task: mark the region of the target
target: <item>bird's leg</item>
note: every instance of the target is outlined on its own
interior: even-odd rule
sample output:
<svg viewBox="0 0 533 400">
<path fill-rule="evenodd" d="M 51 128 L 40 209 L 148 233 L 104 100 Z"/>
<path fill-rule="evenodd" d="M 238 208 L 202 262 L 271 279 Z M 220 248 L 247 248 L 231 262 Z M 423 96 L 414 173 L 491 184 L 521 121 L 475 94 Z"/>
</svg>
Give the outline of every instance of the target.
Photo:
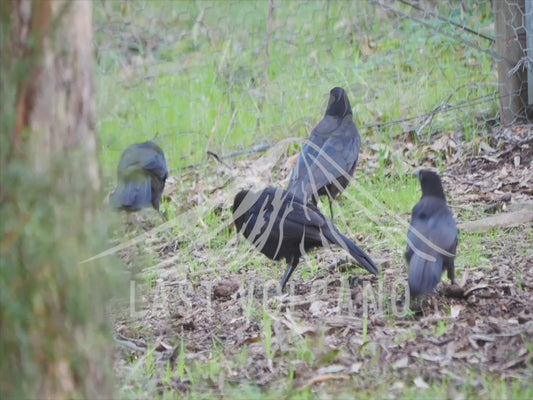
<svg viewBox="0 0 533 400">
<path fill-rule="evenodd" d="M 126 216 L 125 220 L 126 232 L 129 232 L 134 230 L 136 224 L 135 223 L 135 218 L 132 212 L 126 211 Z"/>
<path fill-rule="evenodd" d="M 158 212 L 163 221 L 166 222 L 168 221 L 168 214 L 165 210 L 164 212 L 159 210 L 158 211 Z"/>
<path fill-rule="evenodd" d="M 457 285 L 455 278 L 455 270 L 453 262 L 449 265 L 447 267 L 447 274 L 450 281 L 453 285 Z"/>
<path fill-rule="evenodd" d="M 333 212 L 332 203 L 333 203 L 332 199 L 329 195 L 328 193 L 328 195 L 329 205 L 331 218 L 333 221 Z"/>
<path fill-rule="evenodd" d="M 288 265 L 281 282 L 281 292 L 283 292 L 287 282 L 298 264 L 299 260 L 299 257 L 295 256 L 292 260 Z"/>
</svg>

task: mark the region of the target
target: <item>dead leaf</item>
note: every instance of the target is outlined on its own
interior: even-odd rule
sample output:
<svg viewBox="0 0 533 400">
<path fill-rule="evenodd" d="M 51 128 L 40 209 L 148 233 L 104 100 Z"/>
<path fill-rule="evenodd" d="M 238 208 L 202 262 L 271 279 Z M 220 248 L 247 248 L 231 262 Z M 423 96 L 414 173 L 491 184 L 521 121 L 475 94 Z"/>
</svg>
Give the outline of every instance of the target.
<svg viewBox="0 0 533 400">
<path fill-rule="evenodd" d="M 495 149 L 493 148 L 488 144 L 484 141 L 481 141 L 479 144 L 479 149 L 480 153 L 494 153 L 495 151 Z"/>
<path fill-rule="evenodd" d="M 409 363 L 408 360 L 408 356 L 405 356 L 397 360 L 392 364 L 392 368 L 396 369 L 400 369 L 405 368 L 407 367 Z"/>
<path fill-rule="evenodd" d="M 160 341 L 154 348 L 154 350 L 158 352 L 162 352 L 167 351 L 172 349 L 174 348 L 163 341 Z"/>
<path fill-rule="evenodd" d="M 464 308 L 464 305 L 459 304 L 455 304 L 451 306 L 450 311 L 450 316 L 453 318 L 457 318 L 461 312 Z"/>
<path fill-rule="evenodd" d="M 324 312 L 323 311 L 325 304 L 324 302 L 318 300 L 313 302 L 312 302 L 309 308 L 310 313 L 315 316 L 323 315 Z"/>
<path fill-rule="evenodd" d="M 247 344 L 260 342 L 262 340 L 261 336 L 253 336 L 255 337 L 251 337 L 244 340 L 243 343 Z"/>
<path fill-rule="evenodd" d="M 321 375 L 334 373 L 338 373 L 343 371 L 346 369 L 343 365 L 337 364 L 332 364 L 332 365 L 325 367 L 321 368 L 316 372 L 319 373 Z"/>
<path fill-rule="evenodd" d="M 363 365 L 362 362 L 356 362 L 351 365 L 349 370 L 348 371 L 349 374 L 358 374 L 361 369 L 362 365 Z"/>
<path fill-rule="evenodd" d="M 414 383 L 416 387 L 417 387 L 424 390 L 429 388 L 429 386 L 424 380 L 422 377 L 418 377 L 414 379 Z"/>
<path fill-rule="evenodd" d="M 396 392 L 399 392 L 403 390 L 405 386 L 405 384 L 404 383 L 400 381 L 396 381 L 392 386 L 391 389 Z"/>
</svg>

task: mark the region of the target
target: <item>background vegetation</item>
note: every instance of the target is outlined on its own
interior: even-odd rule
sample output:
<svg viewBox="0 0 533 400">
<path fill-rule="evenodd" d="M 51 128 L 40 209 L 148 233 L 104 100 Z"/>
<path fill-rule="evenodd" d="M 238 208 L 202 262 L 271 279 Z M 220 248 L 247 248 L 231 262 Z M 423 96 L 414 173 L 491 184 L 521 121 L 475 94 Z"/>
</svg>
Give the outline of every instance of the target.
<svg viewBox="0 0 533 400">
<path fill-rule="evenodd" d="M 388 144 L 401 138 L 400 134 L 414 130 L 424 142 L 437 132 L 459 131 L 467 138 L 486 132 L 486 122 L 497 115 L 497 82 L 491 55 L 487 52 L 492 42 L 423 15 L 415 15 L 430 24 L 429 28 L 410 18 L 388 12 L 371 2 L 276 2 L 271 20 L 271 34 L 267 34 L 268 2 L 215 2 L 199 1 L 173 4 L 165 2 L 109 2 L 96 5 L 96 36 L 99 84 L 99 127 L 102 143 L 102 159 L 105 172 L 111 173 L 122 150 L 128 143 L 155 137 L 164 146 L 172 167 L 176 168 L 204 161 L 206 149 L 225 154 L 237 149 L 249 149 L 258 144 L 271 144 L 288 137 L 305 137 L 323 113 L 329 90 L 335 86 L 346 87 L 351 100 L 356 122 L 367 142 Z M 493 35 L 490 3 L 469 1 L 461 5 L 441 5 L 440 12 L 482 33 Z M 452 37 L 468 39 L 469 45 Z M 406 13 L 412 9 L 405 6 L 400 9 Z"/>
<path fill-rule="evenodd" d="M 376 1 L 305 2 L 285 1 L 104 2 L 95 4 L 99 121 L 102 167 L 111 191 L 117 162 L 126 145 L 154 138 L 164 149 L 172 172 L 163 207 L 172 220 L 168 226 L 152 220 L 143 229 L 156 225 L 125 250 L 124 259 L 138 271 L 136 285 L 138 315 L 118 317 L 116 327 L 123 349 L 117 368 L 123 396 L 207 398 L 218 396 L 233 398 L 302 398 L 381 397 L 400 398 L 471 397 L 511 398 L 531 395 L 528 366 L 514 379 L 493 371 L 496 365 L 459 362 L 449 371 L 415 355 L 429 342 L 466 340 L 464 325 L 489 304 L 477 304 L 457 321 L 453 318 L 464 303 L 443 299 L 426 318 L 397 317 L 392 311 L 394 284 L 401 298 L 405 282 L 403 255 L 409 212 L 420 196 L 417 182 L 407 175 L 422 166 L 456 174 L 456 180 L 445 180 L 458 221 L 480 218 L 485 205 L 459 197 L 470 189 L 462 183 L 470 171 L 464 162 L 490 145 L 498 122 L 497 84 L 493 46 L 493 18 L 489 2 L 465 0 L 461 2 L 423 2 L 419 5 L 478 33 L 472 33 L 398 1 L 388 6 Z M 356 306 L 344 314 L 331 294 L 322 296 L 312 289 L 315 280 L 332 272 L 326 265 L 338 262 L 339 252 L 319 252 L 301 264 L 293 282 L 296 295 L 281 301 L 269 295 L 264 283 L 278 279 L 284 267 L 261 256 L 245 242 L 235 239 L 228 208 L 237 189 L 285 185 L 292 155 L 322 117 L 331 87 L 342 86 L 347 90 L 364 145 L 354 181 L 335 207 L 336 223 L 381 262 L 385 272 L 378 283 L 359 271 L 341 269 L 328 283 L 343 299 L 353 298 Z M 491 270 L 499 263 L 490 249 L 505 246 L 497 229 L 489 235 L 462 232 L 456 270 L 462 284 L 475 285 L 471 274 Z M 518 239 L 515 250 L 519 253 L 515 278 L 520 280 L 529 254 L 526 242 Z M 363 312 L 364 285 L 387 307 Z M 221 162 L 207 156 L 207 150 L 222 158 L 243 150 L 244 155 Z M 531 342 L 522 337 L 511 342 L 531 350 Z M 531 239 L 531 228 L 513 233 Z M 263 145 L 274 147 L 264 153 L 256 153 Z M 139 228 L 127 237 L 141 233 Z"/>
<path fill-rule="evenodd" d="M 8 156 L 13 110 L 2 107 L 0 218 L 2 222 L 0 291 L 1 387 L 10 396 L 42 393 L 41 377 L 48 375 L 59 387 L 75 382 L 78 386 L 68 393 L 91 397 L 96 394 L 87 382 L 100 381 L 109 386 L 113 374 L 121 398 L 354 398 L 533 398 L 531 314 L 533 279 L 531 272 L 533 231 L 530 225 L 461 235 L 457 260 L 457 278 L 470 295 L 460 300 L 439 295 L 423 317 L 393 310 L 402 309 L 406 272 L 403 255 L 410 210 L 419 198 L 419 184 L 408 175 L 421 167 L 433 167 L 445 174 L 445 187 L 458 222 L 480 219 L 530 198 L 531 127 L 498 127 L 497 79 L 494 62 L 494 24 L 489 1 L 479 0 L 440 2 L 427 0 L 417 3 L 426 13 L 399 1 L 176 1 L 129 0 L 94 2 L 94 31 L 97 80 L 97 126 L 100 142 L 100 161 L 106 194 L 115 187 L 117 162 L 126 145 L 154 138 L 164 149 L 171 172 L 162 207 L 169 220 L 166 224 L 149 210 L 133 218 L 108 214 L 105 198 L 89 205 L 101 211 L 84 220 L 79 214 L 84 182 L 72 179 L 85 168 L 69 158 L 59 161 L 49 176 L 40 176 Z M 267 285 L 277 283 L 284 267 L 265 258 L 234 233 L 228 208 L 237 189 L 285 185 L 295 154 L 325 111 L 329 90 L 336 85 L 346 88 L 363 143 L 354 181 L 335 205 L 335 224 L 380 262 L 383 272 L 378 280 L 342 263 L 344 253 L 327 249 L 305 257 L 291 280 L 290 297 L 276 297 Z M 8 68 L 10 74 L 2 73 L 2 96 L 13 98 L 19 70 Z M 113 372 L 109 371 L 109 316 L 114 326 Z M 80 266 L 79 261 L 109 249 L 111 254 Z M 438 18 L 429 10 L 470 29 L 473 33 Z M 129 283 L 129 298 L 124 299 L 122 287 Z M 62 374 L 65 365 L 74 366 L 69 376 Z M 124 264 L 113 261 L 118 253 Z"/>
</svg>

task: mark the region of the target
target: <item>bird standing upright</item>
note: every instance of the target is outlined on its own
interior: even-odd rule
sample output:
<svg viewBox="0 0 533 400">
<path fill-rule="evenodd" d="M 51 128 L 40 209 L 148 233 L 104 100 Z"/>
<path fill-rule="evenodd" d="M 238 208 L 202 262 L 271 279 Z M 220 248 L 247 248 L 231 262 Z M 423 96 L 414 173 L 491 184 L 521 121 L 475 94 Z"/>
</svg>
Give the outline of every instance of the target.
<svg viewBox="0 0 533 400">
<path fill-rule="evenodd" d="M 454 262 L 459 232 L 453 216 L 447 204 L 441 180 L 437 173 L 427 170 L 421 170 L 416 175 L 420 181 L 422 192 L 422 199 L 413 207 L 411 222 L 407 237 L 408 244 L 405 256 L 409 266 L 408 280 L 411 298 L 415 299 L 420 296 L 432 294 L 440 281 L 444 268 L 451 282 L 455 285 L 455 267 Z"/>
<path fill-rule="evenodd" d="M 151 206 L 158 211 L 168 172 L 166 161 L 163 150 L 151 140 L 143 143 L 135 144 L 128 146 L 124 151 L 122 155 L 117 169 L 118 181 L 118 185 L 111 197 L 111 206 L 116 209 L 131 211 L 136 211 L 142 208 Z"/>
<path fill-rule="evenodd" d="M 306 202 L 310 200 L 316 205 L 319 196 L 327 195 L 329 200 L 330 213 L 333 218 L 332 202 L 347 186 L 352 178 L 357 164 L 361 142 L 359 133 L 353 119 L 352 109 L 345 90 L 339 87 L 335 87 L 330 92 L 329 102 L 324 117 L 313 130 L 306 144 L 303 148 L 291 175 L 287 189 Z"/>
<path fill-rule="evenodd" d="M 339 231 L 329 218 L 325 217 L 316 206 L 304 202 L 292 193 L 281 189 L 268 188 L 256 194 L 245 190 L 240 192 L 235 196 L 232 210 L 236 227 L 258 250 L 271 259 L 276 260 L 286 259 L 288 265 L 281 282 L 282 291 L 299 262 L 300 256 L 311 249 L 329 244 L 335 244 L 341 247 L 353 257 L 359 265 L 374 274 L 378 274 L 378 268 L 368 254 L 367 254 Z"/>
</svg>

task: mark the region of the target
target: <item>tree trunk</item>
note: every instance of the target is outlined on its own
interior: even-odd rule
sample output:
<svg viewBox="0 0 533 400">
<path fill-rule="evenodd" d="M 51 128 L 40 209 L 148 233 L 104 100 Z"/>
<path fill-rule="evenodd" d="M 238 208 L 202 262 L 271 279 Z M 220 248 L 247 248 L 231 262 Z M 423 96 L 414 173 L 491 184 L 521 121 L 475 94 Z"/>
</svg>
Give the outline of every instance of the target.
<svg viewBox="0 0 533 400">
<path fill-rule="evenodd" d="M 4 0 L 0 2 L 1 86 L 2 91 L 0 153 L 0 243 L 2 265 L 0 273 L 0 398 L 113 398 L 111 358 L 111 343 L 105 309 L 112 289 L 103 265 L 96 264 L 80 266 L 79 261 L 99 252 L 105 244 L 105 229 L 98 199 L 100 183 L 95 125 L 95 83 L 92 39 L 92 3 L 88 1 L 50 0 Z"/>
<path fill-rule="evenodd" d="M 32 3 L 24 0 L 15 2 L 18 23 L 15 40 L 22 50 L 24 56 L 37 61 L 31 68 L 30 75 L 20 84 L 17 96 L 16 124 L 14 141 L 17 145 L 20 143 L 24 130 L 29 129 L 32 133 L 29 148 L 36 170 L 48 169 L 50 160 L 77 149 L 83 149 L 85 172 L 93 189 L 98 190 L 100 186 L 99 170 L 97 160 L 97 138 L 95 128 L 95 90 L 92 33 L 92 3 L 88 1 L 40 0 Z M 30 44 L 30 38 L 36 42 Z"/>
</svg>

